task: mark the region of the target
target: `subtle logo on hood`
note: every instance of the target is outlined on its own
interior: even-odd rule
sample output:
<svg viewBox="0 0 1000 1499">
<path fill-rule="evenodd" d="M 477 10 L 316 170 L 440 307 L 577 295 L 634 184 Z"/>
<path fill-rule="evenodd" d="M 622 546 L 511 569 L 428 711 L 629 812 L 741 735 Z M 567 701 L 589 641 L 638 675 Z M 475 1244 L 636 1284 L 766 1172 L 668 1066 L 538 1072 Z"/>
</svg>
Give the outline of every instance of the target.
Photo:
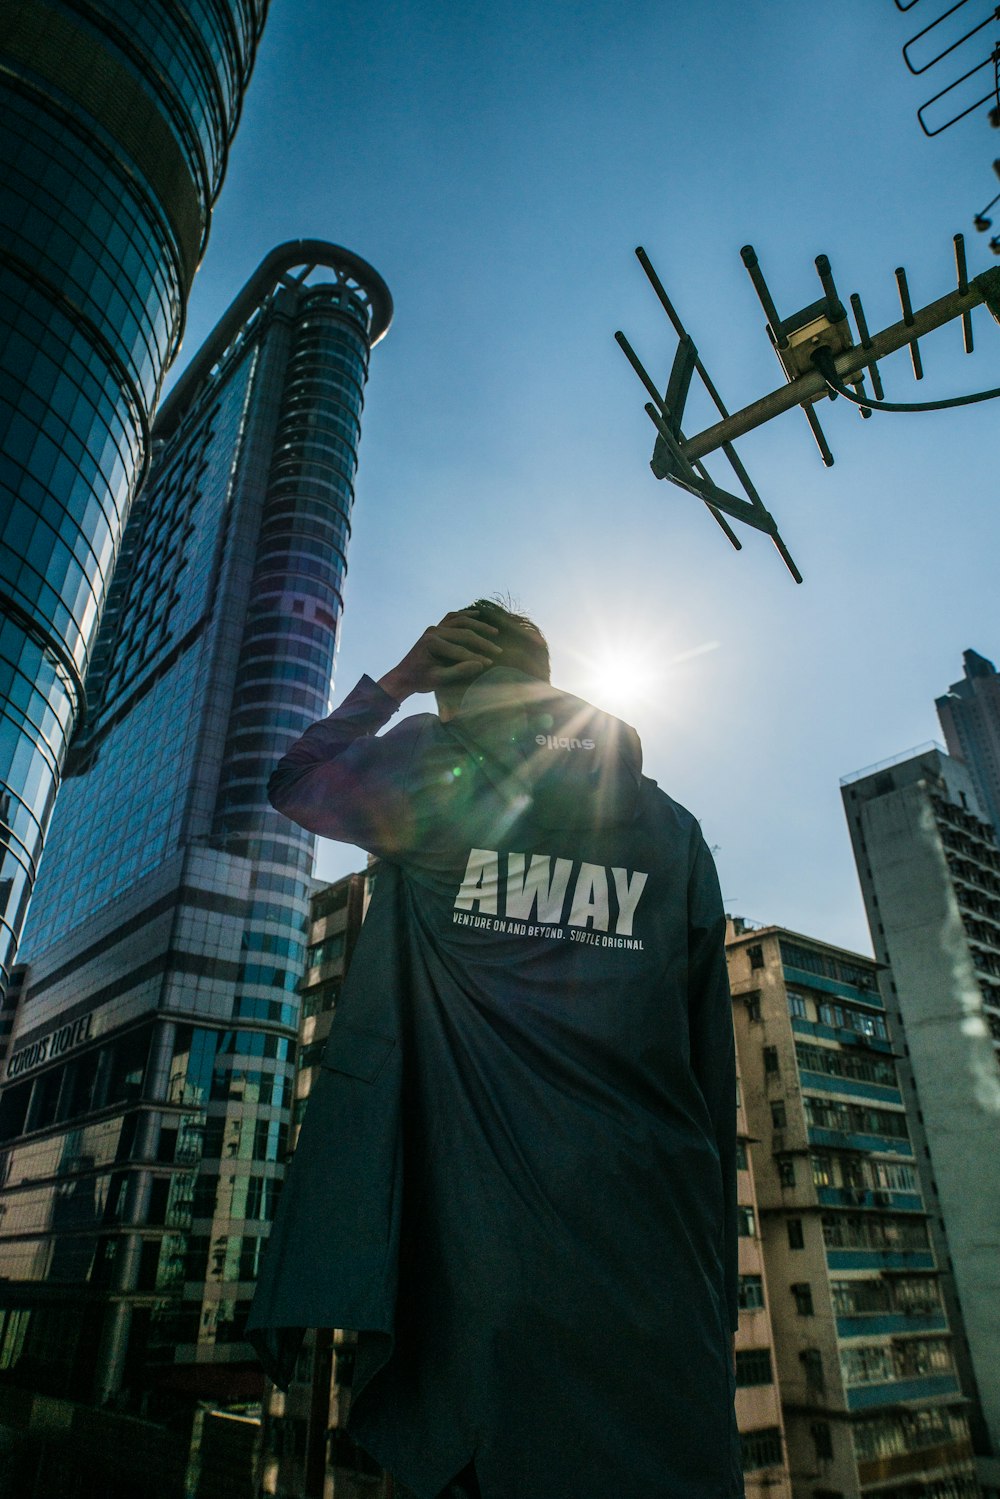
<svg viewBox="0 0 1000 1499">
<path fill-rule="evenodd" d="M 553 750 L 570 750 L 581 749 L 591 751 L 595 749 L 596 745 L 594 740 L 589 738 L 582 739 L 575 737 L 536 734 L 535 743 L 540 747 L 546 747 Z"/>
</svg>

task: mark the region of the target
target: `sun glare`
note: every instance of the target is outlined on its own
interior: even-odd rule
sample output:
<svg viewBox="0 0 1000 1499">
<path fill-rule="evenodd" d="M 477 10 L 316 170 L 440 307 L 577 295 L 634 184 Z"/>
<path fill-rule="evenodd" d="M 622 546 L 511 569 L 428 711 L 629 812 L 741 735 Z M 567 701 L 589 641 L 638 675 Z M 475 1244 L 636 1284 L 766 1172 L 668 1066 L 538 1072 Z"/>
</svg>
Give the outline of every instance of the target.
<svg viewBox="0 0 1000 1499">
<path fill-rule="evenodd" d="M 624 640 L 606 640 L 597 645 L 592 653 L 578 655 L 575 691 L 599 708 L 631 721 L 647 716 L 650 710 L 657 714 L 674 706 L 679 691 L 683 694 L 682 672 L 677 670 L 693 659 L 718 648 L 718 641 L 708 641 L 685 651 L 659 653 L 646 641 L 638 647 Z"/>
<path fill-rule="evenodd" d="M 612 713 L 626 714 L 656 693 L 658 678 L 662 679 L 662 665 L 658 673 L 653 663 L 628 650 L 605 648 L 589 665 L 586 688 L 595 704 Z"/>
</svg>

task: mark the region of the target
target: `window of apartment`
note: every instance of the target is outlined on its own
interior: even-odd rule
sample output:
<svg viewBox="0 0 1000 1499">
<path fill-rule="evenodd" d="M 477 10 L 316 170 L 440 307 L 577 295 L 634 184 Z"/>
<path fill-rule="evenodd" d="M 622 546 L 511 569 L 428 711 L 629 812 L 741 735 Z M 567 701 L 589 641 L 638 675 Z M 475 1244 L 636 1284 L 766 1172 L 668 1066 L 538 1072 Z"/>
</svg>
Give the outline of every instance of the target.
<svg viewBox="0 0 1000 1499">
<path fill-rule="evenodd" d="M 339 982 L 326 982 L 311 989 L 304 995 L 302 1003 L 302 1017 L 307 1018 L 321 1013 L 334 1011 L 339 997 L 340 986 Z"/>
<path fill-rule="evenodd" d="M 815 1456 L 818 1461 L 833 1460 L 833 1451 L 831 1429 L 827 1422 L 817 1421 L 810 1424 L 810 1432 L 814 1444 Z"/>
<path fill-rule="evenodd" d="M 804 1348 L 799 1354 L 799 1362 L 805 1371 L 805 1384 L 809 1390 L 821 1395 L 826 1389 L 826 1380 L 823 1376 L 823 1357 L 818 1348 Z"/>
<path fill-rule="evenodd" d="M 892 1350 L 889 1346 L 880 1343 L 840 1348 L 840 1360 L 844 1380 L 847 1385 L 885 1383 L 895 1377 Z"/>
<path fill-rule="evenodd" d="M 794 990 L 789 989 L 787 993 L 788 1011 L 791 1016 L 801 1018 L 807 1018 L 807 1003 L 804 995 Z"/>
<path fill-rule="evenodd" d="M 737 1139 L 736 1144 L 736 1165 L 738 1170 L 746 1170 L 748 1167 L 748 1162 L 745 1142 L 741 1139 Z"/>
<path fill-rule="evenodd" d="M 773 1383 L 770 1348 L 736 1351 L 736 1386 L 764 1385 Z"/>
<path fill-rule="evenodd" d="M 743 1001 L 747 1011 L 748 1019 L 752 1022 L 760 1021 L 761 1015 L 760 995 L 759 991 L 753 991 L 743 996 Z"/>
<path fill-rule="evenodd" d="M 740 1204 L 737 1209 L 737 1231 L 739 1236 L 751 1237 L 755 1236 L 755 1225 L 754 1210 L 750 1205 Z"/>
<path fill-rule="evenodd" d="M 804 1240 L 802 1224 L 802 1220 L 798 1218 L 789 1218 L 787 1221 L 787 1228 L 788 1244 L 791 1249 L 800 1249 L 804 1248 Z"/>
<path fill-rule="evenodd" d="M 312 1042 L 300 1049 L 298 1060 L 299 1069 L 303 1070 L 318 1066 L 326 1049 L 328 1038 L 326 1036 Z"/>
<path fill-rule="evenodd" d="M 796 1182 L 794 1160 L 790 1157 L 781 1157 L 778 1161 L 778 1170 L 779 1182 L 782 1187 L 794 1187 Z"/>
<path fill-rule="evenodd" d="M 748 947 L 747 951 L 751 969 L 762 969 L 765 964 L 762 944 L 755 944 Z"/>
<path fill-rule="evenodd" d="M 814 1316 L 814 1308 L 810 1283 L 793 1283 L 790 1288 L 796 1303 L 796 1314 L 802 1316 Z"/>
<path fill-rule="evenodd" d="M 773 1128 L 778 1129 L 785 1129 L 787 1122 L 786 1110 L 784 1101 L 783 1099 L 771 1100 L 770 1106 L 771 1118 Z"/>
<path fill-rule="evenodd" d="M 738 1305 L 740 1309 L 745 1310 L 763 1309 L 764 1305 L 762 1276 L 753 1274 L 741 1274 L 739 1278 L 738 1291 Z"/>
<path fill-rule="evenodd" d="M 766 1074 L 777 1074 L 779 1070 L 778 1051 L 776 1045 L 765 1045 L 763 1048 L 763 1058 L 764 1070 Z"/>
<path fill-rule="evenodd" d="M 744 1472 L 750 1471 L 767 1466 L 781 1464 L 783 1459 L 780 1428 L 772 1427 L 740 1433 L 741 1457 L 741 1465 Z"/>
<path fill-rule="evenodd" d="M 833 1174 L 831 1158 L 827 1156 L 814 1154 L 811 1158 L 812 1175 L 814 1186 L 828 1186 L 833 1185 Z"/>
<path fill-rule="evenodd" d="M 343 956 L 346 942 L 346 932 L 342 931 L 327 938 L 315 946 L 311 946 L 308 951 L 307 965 L 311 967 L 335 961 Z"/>
</svg>

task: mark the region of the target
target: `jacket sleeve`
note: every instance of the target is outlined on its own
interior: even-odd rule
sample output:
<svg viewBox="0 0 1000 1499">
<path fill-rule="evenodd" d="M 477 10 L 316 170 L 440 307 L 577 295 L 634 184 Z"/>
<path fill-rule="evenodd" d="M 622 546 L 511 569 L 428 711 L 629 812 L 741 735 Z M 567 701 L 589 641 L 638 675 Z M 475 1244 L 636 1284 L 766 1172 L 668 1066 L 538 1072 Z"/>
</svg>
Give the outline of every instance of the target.
<svg viewBox="0 0 1000 1499">
<path fill-rule="evenodd" d="M 419 720 L 409 719 L 382 738 L 375 735 L 399 708 L 399 704 L 366 675 L 332 714 L 309 727 L 291 746 L 270 775 L 267 795 L 274 808 L 310 831 L 335 840 L 355 844 L 368 851 L 390 857 L 408 844 L 411 819 L 407 793 L 408 770 L 419 731 L 412 728 Z"/>
<path fill-rule="evenodd" d="M 715 864 L 703 839 L 698 832 L 692 861 L 688 892 L 689 950 L 688 1004 L 692 1065 L 700 1088 L 708 1105 L 720 1157 L 724 1203 L 722 1242 L 726 1304 L 730 1330 L 738 1329 L 738 1258 L 736 1138 L 737 1109 L 735 1039 L 725 951 L 725 918 Z"/>
</svg>

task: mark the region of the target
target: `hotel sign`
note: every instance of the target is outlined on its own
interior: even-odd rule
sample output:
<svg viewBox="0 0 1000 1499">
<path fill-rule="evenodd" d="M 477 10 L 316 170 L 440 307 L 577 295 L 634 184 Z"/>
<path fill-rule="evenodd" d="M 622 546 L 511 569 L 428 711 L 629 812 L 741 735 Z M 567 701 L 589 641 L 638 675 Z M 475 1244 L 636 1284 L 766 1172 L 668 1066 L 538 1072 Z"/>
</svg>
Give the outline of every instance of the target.
<svg viewBox="0 0 1000 1499">
<path fill-rule="evenodd" d="M 5 1072 L 8 1081 L 62 1056 L 91 1038 L 93 1012 L 89 1012 L 74 1021 L 57 1028 L 39 1040 L 17 1049 L 10 1058 Z"/>
</svg>

